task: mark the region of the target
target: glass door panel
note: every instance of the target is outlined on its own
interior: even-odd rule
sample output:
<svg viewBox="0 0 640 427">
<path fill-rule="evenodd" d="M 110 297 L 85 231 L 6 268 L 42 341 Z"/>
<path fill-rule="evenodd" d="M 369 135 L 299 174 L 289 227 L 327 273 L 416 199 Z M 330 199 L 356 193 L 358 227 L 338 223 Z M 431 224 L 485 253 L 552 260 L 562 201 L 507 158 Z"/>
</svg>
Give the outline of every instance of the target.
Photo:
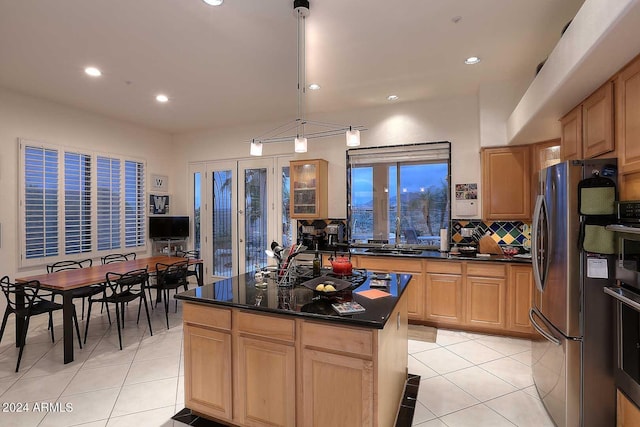
<svg viewBox="0 0 640 427">
<path fill-rule="evenodd" d="M 238 232 L 240 273 L 251 271 L 257 268 L 261 268 L 267 266 L 267 257 L 265 250 L 269 248 L 270 243 L 269 236 L 269 212 L 273 212 L 273 201 L 269 191 L 269 183 L 272 179 L 273 159 L 239 161 L 239 176 L 241 180 L 238 193 L 238 198 L 240 205 L 238 222 L 239 228 Z"/>
<path fill-rule="evenodd" d="M 291 246 L 297 239 L 295 231 L 295 223 L 290 216 L 290 184 L 291 186 L 289 160 L 288 156 L 287 158 L 278 158 L 277 164 L 277 168 L 280 172 L 278 177 L 280 181 L 276 183 L 276 188 L 281 190 L 276 194 L 279 199 L 277 206 L 280 206 L 281 211 L 278 216 L 281 220 L 278 225 L 278 236 L 276 240 L 284 247 Z"/>
<path fill-rule="evenodd" d="M 235 204 L 234 193 L 235 189 L 234 174 L 232 168 L 227 170 L 216 170 L 211 173 L 212 204 L 211 215 L 212 232 L 211 233 L 211 271 L 214 276 L 230 277 L 236 274 L 237 269 L 234 268 L 233 258 L 234 248 L 234 232 Z"/>
</svg>

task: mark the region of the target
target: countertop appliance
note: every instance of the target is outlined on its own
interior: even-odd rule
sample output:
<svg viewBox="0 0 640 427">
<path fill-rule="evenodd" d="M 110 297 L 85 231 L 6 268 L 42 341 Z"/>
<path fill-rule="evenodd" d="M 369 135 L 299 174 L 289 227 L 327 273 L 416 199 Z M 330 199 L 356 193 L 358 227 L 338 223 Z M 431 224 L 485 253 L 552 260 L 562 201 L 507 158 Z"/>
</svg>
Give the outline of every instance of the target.
<svg viewBox="0 0 640 427">
<path fill-rule="evenodd" d="M 618 250 L 618 258 L 616 268 L 616 277 L 618 286 L 607 287 L 604 291 L 615 299 L 616 311 L 615 356 L 613 360 L 615 371 L 615 384 L 623 393 L 637 405 L 640 405 L 640 201 L 627 201 L 618 203 L 618 224 L 608 226 L 606 229 L 617 232 Z"/>
<path fill-rule="evenodd" d="M 582 217 L 578 205 L 578 185 L 583 179 L 593 177 L 595 172 L 616 182 L 616 159 L 566 161 L 541 170 L 539 193 L 536 202 L 532 227 L 532 260 L 535 285 L 534 302 L 529 314 L 532 325 L 540 335 L 532 344 L 532 372 L 537 391 L 547 411 L 557 426 L 613 426 L 616 421 L 616 397 L 613 376 L 613 303 L 602 290 L 614 283 L 615 256 L 589 253 L 579 249 L 579 243 Z"/>
</svg>

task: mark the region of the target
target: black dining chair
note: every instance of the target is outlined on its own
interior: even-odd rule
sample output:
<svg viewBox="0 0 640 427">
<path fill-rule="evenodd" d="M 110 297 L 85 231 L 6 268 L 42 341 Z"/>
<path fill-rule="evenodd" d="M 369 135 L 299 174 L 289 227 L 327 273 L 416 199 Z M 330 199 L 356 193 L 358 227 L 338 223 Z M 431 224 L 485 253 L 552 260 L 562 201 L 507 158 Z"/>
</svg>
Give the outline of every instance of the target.
<svg viewBox="0 0 640 427">
<path fill-rule="evenodd" d="M 52 301 L 50 292 L 43 292 L 40 287 L 40 282 L 36 281 L 31 281 L 23 284 L 12 283 L 7 275 L 0 280 L 0 287 L 6 299 L 7 304 L 0 329 L 0 343 L 3 337 L 8 318 L 10 314 L 15 314 L 17 322 L 20 317 L 24 322 L 23 333 L 23 337 L 16 337 L 16 340 L 20 342 L 20 348 L 15 372 L 18 372 L 20 365 L 26 340 L 29 323 L 31 317 L 37 315 L 48 313 L 49 317 L 49 326 L 51 333 L 52 342 L 55 342 L 52 312 L 63 309 L 63 305 Z M 81 349 L 82 347 L 77 317 L 74 306 L 73 317 L 75 327 Z M 20 295 L 24 298 L 24 304 L 20 307 L 18 306 L 17 299 Z"/>
<path fill-rule="evenodd" d="M 197 250 L 190 250 L 188 251 L 177 251 L 176 254 L 177 256 L 182 257 L 189 259 L 200 259 L 200 252 Z M 189 264 L 187 271 L 187 278 L 193 275 L 200 284 L 199 278 L 197 264 Z"/>
<path fill-rule="evenodd" d="M 47 272 L 51 273 L 68 270 L 80 269 L 92 266 L 92 259 L 87 259 L 83 260 L 65 260 L 54 263 L 47 266 Z M 92 295 L 103 293 L 106 285 L 102 283 L 72 290 L 72 299 L 82 298 L 81 319 L 84 319 L 85 303 L 85 299 Z M 110 314 L 107 308 L 107 314 L 109 319 L 109 323 L 111 323 Z"/>
<path fill-rule="evenodd" d="M 142 304 L 144 304 L 149 327 L 150 335 L 153 336 L 145 290 L 149 282 L 149 275 L 147 269 L 145 268 L 122 273 L 107 272 L 106 277 L 106 289 L 104 295 L 101 297 L 90 296 L 86 323 L 85 328 L 84 342 L 86 343 L 90 319 L 91 306 L 95 302 L 114 303 L 116 310 L 116 316 L 120 348 L 122 351 L 122 341 L 121 330 L 124 326 L 124 304 L 131 302 L 137 299 L 140 300 L 138 309 L 137 324 L 139 323 L 140 313 Z"/>
<path fill-rule="evenodd" d="M 128 253 L 124 254 L 120 253 L 109 254 L 101 258 L 101 261 L 103 265 L 112 263 L 117 262 L 122 262 L 136 259 L 136 253 L 131 252 L 133 253 Z"/>
<path fill-rule="evenodd" d="M 179 261 L 171 264 L 157 263 L 156 266 L 156 283 L 149 287 L 156 289 L 159 295 L 162 295 L 164 300 L 165 312 L 167 327 L 169 329 L 168 313 L 169 307 L 169 291 L 174 290 L 176 294 L 178 288 L 183 287 L 185 291 L 188 290 L 188 283 L 187 279 L 188 271 L 188 261 Z M 177 311 L 177 299 L 176 301 L 176 313 Z"/>
</svg>

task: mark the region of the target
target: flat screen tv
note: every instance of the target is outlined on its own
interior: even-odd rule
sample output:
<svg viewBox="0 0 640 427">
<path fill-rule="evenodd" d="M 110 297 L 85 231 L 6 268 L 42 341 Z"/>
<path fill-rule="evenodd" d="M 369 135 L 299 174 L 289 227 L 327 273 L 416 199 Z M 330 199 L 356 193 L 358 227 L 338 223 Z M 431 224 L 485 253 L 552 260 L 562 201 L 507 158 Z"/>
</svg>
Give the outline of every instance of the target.
<svg viewBox="0 0 640 427">
<path fill-rule="evenodd" d="M 149 238 L 154 239 L 161 239 L 184 238 L 189 236 L 189 216 L 149 216 Z"/>
</svg>

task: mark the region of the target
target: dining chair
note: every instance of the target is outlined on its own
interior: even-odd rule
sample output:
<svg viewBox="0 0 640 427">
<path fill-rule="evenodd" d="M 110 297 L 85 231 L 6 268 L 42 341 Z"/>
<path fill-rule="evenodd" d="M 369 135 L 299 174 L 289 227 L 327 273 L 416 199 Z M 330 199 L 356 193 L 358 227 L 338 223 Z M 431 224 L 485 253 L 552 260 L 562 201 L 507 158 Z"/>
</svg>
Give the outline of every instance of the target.
<svg viewBox="0 0 640 427">
<path fill-rule="evenodd" d="M 188 290 L 188 283 L 187 279 L 188 273 L 188 261 L 179 261 L 171 264 L 157 263 L 156 266 L 156 283 L 149 286 L 155 289 L 159 294 L 163 295 L 167 328 L 169 329 L 168 313 L 169 307 L 169 291 L 174 290 L 176 294 L 178 288 L 183 287 L 185 291 Z M 178 301 L 176 299 L 176 313 Z"/>
<path fill-rule="evenodd" d="M 128 253 L 124 254 L 120 253 L 109 254 L 101 258 L 101 261 L 103 265 L 112 263 L 117 262 L 122 262 L 136 259 L 136 253 L 132 252 L 133 253 Z"/>
<path fill-rule="evenodd" d="M 182 257 L 189 259 L 200 259 L 200 252 L 197 250 L 190 250 L 188 251 L 177 251 L 176 254 L 177 256 Z M 189 264 L 187 271 L 187 278 L 190 276 L 194 276 L 199 283 L 200 283 L 198 275 L 198 269 L 196 264 Z"/>
<path fill-rule="evenodd" d="M 16 341 L 20 342 L 20 348 L 17 362 L 15 372 L 18 372 L 20 365 L 26 340 L 29 323 L 31 317 L 37 315 L 48 313 L 49 317 L 49 324 L 52 342 L 55 342 L 52 312 L 63 309 L 63 305 L 48 299 L 52 296 L 50 292 L 43 292 L 40 287 L 40 282 L 36 281 L 32 281 L 22 284 L 12 283 L 7 275 L 0 280 L 0 287 L 6 299 L 6 307 L 0 329 L 0 343 L 3 337 L 8 318 L 10 314 L 15 314 L 17 322 L 20 317 L 24 322 L 23 333 L 23 337 L 16 337 Z M 75 327 L 81 349 L 82 347 L 77 317 L 74 306 L 73 317 Z M 17 299 L 20 295 L 24 298 L 24 304 L 18 307 Z"/>
<path fill-rule="evenodd" d="M 80 269 L 92 266 L 92 259 L 87 259 L 83 260 L 65 260 L 54 263 L 47 266 L 47 272 L 51 273 L 68 270 Z M 107 286 L 103 283 L 75 289 L 71 291 L 73 299 L 82 298 L 81 319 L 84 319 L 85 303 L 85 299 L 92 295 L 95 295 L 104 292 L 105 286 Z M 107 314 L 109 319 L 109 323 L 111 323 L 110 314 L 107 308 Z M 102 307 L 104 308 L 104 303 Z"/>
<path fill-rule="evenodd" d="M 124 325 L 124 304 L 136 300 L 140 300 L 138 309 L 137 324 L 139 324 L 140 312 L 143 303 L 144 305 L 149 327 L 150 335 L 153 336 L 145 290 L 149 282 L 149 276 L 147 268 L 121 273 L 110 272 L 106 273 L 106 289 L 104 295 L 101 297 L 90 296 L 86 323 L 85 328 L 84 342 L 86 343 L 90 319 L 91 306 L 95 302 L 114 303 L 116 310 L 116 316 L 120 348 L 122 351 L 122 341 L 121 330 Z"/>
</svg>

